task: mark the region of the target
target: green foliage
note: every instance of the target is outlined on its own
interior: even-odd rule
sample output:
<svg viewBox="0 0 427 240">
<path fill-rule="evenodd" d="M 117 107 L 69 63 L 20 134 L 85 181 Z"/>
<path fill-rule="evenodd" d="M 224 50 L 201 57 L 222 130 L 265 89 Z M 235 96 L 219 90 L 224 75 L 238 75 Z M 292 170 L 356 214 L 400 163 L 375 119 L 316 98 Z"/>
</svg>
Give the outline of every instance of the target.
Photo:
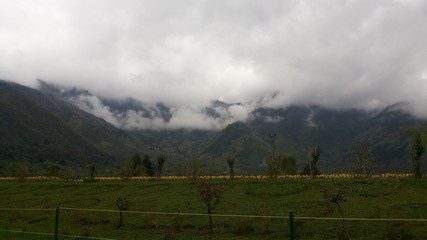
<svg viewBox="0 0 427 240">
<path fill-rule="evenodd" d="M 310 160 L 308 164 L 308 169 L 310 174 L 309 174 L 311 178 L 316 178 L 319 173 L 319 171 L 317 167 L 317 163 L 319 159 L 321 154 L 321 150 L 320 147 L 316 146 L 310 152 L 309 157 L 310 155 Z"/>
<path fill-rule="evenodd" d="M 282 174 L 289 175 L 294 175 L 297 173 L 296 162 L 295 158 L 293 156 L 280 154 L 273 159 L 271 156 L 267 162 L 267 174 L 270 178 L 275 179 L 280 175 Z"/>
<path fill-rule="evenodd" d="M 13 177 L 17 178 L 21 181 L 25 180 L 29 173 L 29 164 L 26 162 L 19 162 L 15 163 L 11 163 L 7 165 L 6 170 L 6 174 Z"/>
<path fill-rule="evenodd" d="M 160 154 L 157 158 L 157 178 L 159 179 L 161 178 L 164 165 L 164 164 L 166 160 L 166 155 L 162 154 Z"/>
<path fill-rule="evenodd" d="M 411 134 L 411 138 L 409 142 L 409 150 L 411 154 L 413 167 L 414 175 L 417 179 L 422 177 L 421 168 L 421 158 L 425 152 L 427 147 L 426 140 L 427 142 L 427 131 L 423 129 L 413 129 L 409 130 Z"/>
<path fill-rule="evenodd" d="M 282 172 L 286 175 L 293 175 L 297 174 L 296 160 L 293 156 L 289 155 L 281 155 L 281 166 Z"/>
<path fill-rule="evenodd" d="M 87 167 L 89 175 L 89 178 L 93 181 L 97 173 L 97 168 L 96 164 L 92 163 L 93 164 L 89 164 Z"/>
<path fill-rule="evenodd" d="M 148 176 L 153 177 L 155 172 L 154 169 L 154 168 L 150 159 L 150 156 L 146 154 L 143 159 L 143 162 L 142 162 L 146 172 Z"/>
<path fill-rule="evenodd" d="M 127 196 L 124 194 L 120 194 L 116 199 L 115 203 L 117 208 L 118 208 L 119 212 L 119 223 L 118 227 L 122 227 L 123 225 L 123 211 L 129 210 L 128 209 L 129 205 Z"/>
<path fill-rule="evenodd" d="M 51 163 L 50 162 L 45 164 L 45 168 L 46 172 L 49 177 L 59 177 L 61 170 L 61 166 L 57 164 Z"/>
<path fill-rule="evenodd" d="M 139 176 L 143 174 L 145 169 L 144 168 L 143 162 L 139 154 L 137 153 L 138 154 L 134 154 L 131 159 L 132 165 L 132 176 Z"/>
<path fill-rule="evenodd" d="M 230 156 L 228 157 L 227 157 L 226 161 L 228 166 L 229 172 L 229 177 L 230 179 L 234 179 L 234 170 L 235 158 Z"/>
</svg>

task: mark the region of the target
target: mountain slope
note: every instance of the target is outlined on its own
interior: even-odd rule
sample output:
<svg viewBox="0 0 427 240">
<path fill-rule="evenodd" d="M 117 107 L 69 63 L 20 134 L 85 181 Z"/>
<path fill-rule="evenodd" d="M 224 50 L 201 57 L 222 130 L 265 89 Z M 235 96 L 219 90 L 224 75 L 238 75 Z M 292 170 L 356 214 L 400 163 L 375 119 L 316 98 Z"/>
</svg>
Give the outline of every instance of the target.
<svg viewBox="0 0 427 240">
<path fill-rule="evenodd" d="M 75 165 L 81 168 L 92 162 L 108 167 L 117 166 L 122 157 L 126 157 L 144 148 L 139 141 L 121 130 L 115 128 L 102 119 L 93 116 L 53 96 L 43 94 L 37 90 L 29 88 L 11 82 L 0 81 L 0 162 L 3 166 L 12 161 L 27 161 L 32 164 L 40 166 L 46 161 L 56 162 L 62 165 Z"/>
<path fill-rule="evenodd" d="M 133 135 L 150 148 L 142 153 L 165 153 L 170 155 L 166 169 L 167 173 L 181 173 L 185 171 L 189 155 L 196 154 L 204 164 L 207 173 L 217 174 L 226 171 L 227 167 L 225 160 L 228 156 L 235 156 L 237 160 L 235 166 L 238 173 L 265 173 L 266 158 L 272 153 L 272 140 L 268 134 L 276 133 L 276 146 L 277 152 L 294 155 L 297 159 L 297 167 L 301 170 L 308 160 L 308 153 L 314 146 L 320 146 L 323 150 L 319 163 L 319 168 L 324 172 L 338 172 L 347 171 L 351 162 L 351 152 L 354 144 L 359 143 L 371 149 L 380 159 L 376 164 L 378 171 L 410 171 L 410 157 L 407 150 L 408 136 L 402 133 L 402 127 L 415 126 L 427 127 L 426 121 L 417 118 L 404 110 L 410 107 L 403 103 L 399 103 L 384 109 L 380 109 L 369 111 L 354 109 L 331 110 L 318 106 L 291 106 L 275 109 L 261 107 L 252 112 L 250 118 L 245 122 L 234 122 L 218 132 L 213 131 L 184 129 L 166 130 L 150 130 L 135 126 L 135 128 L 126 128 L 128 133 Z M 79 104 L 79 100 L 87 98 L 98 99 L 114 118 L 104 118 L 110 121 L 127 115 L 133 124 L 142 125 L 141 117 L 148 121 L 158 118 L 166 122 L 171 118 L 171 110 L 159 102 L 154 108 L 132 99 L 116 100 L 94 95 L 85 90 L 67 89 L 50 85 L 40 80 L 42 91 L 53 95 L 87 110 L 88 106 Z M 214 101 L 204 110 L 208 116 L 219 119 L 218 106 L 223 112 L 228 112 L 229 108 L 239 106 L 239 104 L 229 104 L 219 101 Z M 141 116 L 129 117 L 129 112 L 137 112 Z M 84 103 L 90 105 L 91 101 Z"/>
<path fill-rule="evenodd" d="M 237 157 L 236 167 L 242 172 L 249 170 L 257 170 L 262 172 L 262 163 L 272 152 L 272 140 L 269 134 L 276 133 L 275 143 L 277 152 L 294 155 L 297 159 L 297 164 L 300 170 L 308 160 L 308 152 L 314 147 L 319 145 L 322 149 L 322 154 L 318 164 L 322 172 L 337 172 L 348 171 L 351 163 L 351 152 L 354 144 L 360 143 L 369 148 L 379 159 L 376 164 L 377 170 L 382 172 L 393 171 L 411 171 L 410 156 L 407 150 L 408 136 L 403 133 L 402 128 L 410 126 L 422 126 L 427 128 L 426 122 L 398 109 L 392 109 L 388 108 L 377 112 L 369 112 L 354 109 L 338 111 L 329 110 L 316 106 L 305 107 L 299 106 L 291 106 L 285 109 L 276 109 L 260 108 L 253 112 L 254 118 L 246 123 L 237 122 L 224 129 L 218 138 L 203 152 L 202 156 L 209 158 L 216 155 L 213 161 L 226 167 L 225 158 L 233 155 Z"/>
</svg>

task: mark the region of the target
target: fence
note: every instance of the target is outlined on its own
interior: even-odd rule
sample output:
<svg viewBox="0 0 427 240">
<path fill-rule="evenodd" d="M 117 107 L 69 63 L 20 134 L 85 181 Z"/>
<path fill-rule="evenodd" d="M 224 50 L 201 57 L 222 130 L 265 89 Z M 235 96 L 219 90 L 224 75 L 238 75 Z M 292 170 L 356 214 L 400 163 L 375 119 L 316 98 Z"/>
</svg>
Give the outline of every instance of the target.
<svg viewBox="0 0 427 240">
<path fill-rule="evenodd" d="M 196 213 L 162 212 L 131 211 L 123 211 L 99 209 L 68 208 L 58 208 L 54 209 L 28 209 L 6 208 L 0 208 L 0 212 L 10 211 L 13 212 L 19 212 L 17 211 L 26 212 L 34 211 L 41 212 L 52 212 L 54 216 L 52 226 L 53 233 L 51 232 L 40 232 L 21 230 L 0 229 L 0 232 L 3 232 L 13 234 L 23 234 L 37 236 L 43 236 L 52 238 L 55 240 L 62 238 L 87 239 L 102 240 L 116 240 L 111 238 L 98 237 L 80 236 L 69 234 L 60 234 L 58 230 L 60 225 L 61 217 L 61 213 L 66 211 L 79 212 L 101 212 L 114 213 L 139 214 L 162 215 L 187 216 L 205 216 L 229 218 L 253 218 L 276 219 L 288 220 L 289 222 L 289 233 L 289 239 L 294 240 L 295 238 L 295 220 L 307 220 L 346 221 L 388 221 L 411 222 L 427 222 L 427 219 L 386 219 L 364 218 L 348 218 L 314 217 L 310 217 L 294 216 L 293 210 L 290 210 L 288 216 L 273 216 L 251 215 L 241 215 L 219 214 L 202 214 Z"/>
</svg>

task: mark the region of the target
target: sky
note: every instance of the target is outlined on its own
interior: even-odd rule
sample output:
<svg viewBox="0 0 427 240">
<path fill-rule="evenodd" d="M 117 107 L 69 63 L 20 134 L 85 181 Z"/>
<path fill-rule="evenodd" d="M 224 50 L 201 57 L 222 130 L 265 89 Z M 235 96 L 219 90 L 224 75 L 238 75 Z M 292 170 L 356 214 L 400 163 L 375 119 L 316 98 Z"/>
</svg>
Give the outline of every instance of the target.
<svg viewBox="0 0 427 240">
<path fill-rule="evenodd" d="M 38 79 L 68 87 L 84 88 L 100 96 L 115 99 L 134 98 L 153 108 L 160 102 L 173 109 L 172 123 L 143 119 L 133 124 L 145 128 L 173 128 L 197 126 L 196 128 L 219 129 L 234 121 L 248 119 L 252 110 L 260 106 L 279 108 L 295 104 L 309 105 L 315 104 L 334 109 L 351 108 L 371 109 L 380 108 L 399 102 L 409 102 L 416 116 L 427 117 L 427 0 L 184 0 L 180 1 L 150 0 L 1 0 L 0 8 L 0 78 L 35 87 Z M 220 119 L 212 119 L 202 111 L 215 100 L 231 103 L 244 103 L 231 110 L 224 109 Z M 115 114 L 101 105 L 108 114 Z"/>
</svg>

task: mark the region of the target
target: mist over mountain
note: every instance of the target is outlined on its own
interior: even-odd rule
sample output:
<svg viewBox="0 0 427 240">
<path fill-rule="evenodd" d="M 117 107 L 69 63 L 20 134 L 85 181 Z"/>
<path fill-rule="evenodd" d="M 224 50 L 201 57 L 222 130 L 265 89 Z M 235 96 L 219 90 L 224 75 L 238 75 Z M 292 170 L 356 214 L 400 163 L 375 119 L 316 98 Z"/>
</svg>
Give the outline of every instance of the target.
<svg viewBox="0 0 427 240">
<path fill-rule="evenodd" d="M 97 96 L 84 89 L 72 88 L 49 84 L 39 79 L 39 89 L 43 92 L 54 95 L 74 105 L 87 112 L 104 119 L 116 127 L 124 129 L 147 130 L 174 130 L 178 129 L 209 130 L 217 131 L 236 121 L 245 121 L 250 117 L 250 113 L 259 104 L 251 103 L 226 103 L 218 100 L 210 102 L 209 106 L 200 107 L 195 105 L 193 106 L 176 107 L 168 106 L 163 103 L 156 103 L 155 105 L 147 104 L 132 98 L 114 99 L 103 96 Z"/>
<path fill-rule="evenodd" d="M 0 169 L 9 163 L 25 161 L 30 163 L 35 168 L 41 168 L 47 162 L 83 169 L 89 164 L 93 163 L 104 166 L 106 170 L 111 170 L 120 165 L 122 159 L 136 152 L 146 149 L 136 138 L 121 130 L 114 127 L 103 119 L 94 116 L 53 95 L 45 94 L 37 90 L 14 83 L 0 80 Z"/>
<path fill-rule="evenodd" d="M 333 172 L 348 171 L 351 157 L 351 150 L 354 144 L 360 143 L 366 146 L 379 156 L 377 164 L 378 169 L 382 171 L 410 171 L 409 157 L 407 150 L 408 136 L 403 133 L 402 128 L 412 126 L 426 126 L 426 121 L 411 114 L 411 105 L 403 102 L 392 105 L 385 108 L 367 110 L 350 108 L 338 110 L 330 109 L 315 105 L 303 106 L 296 105 L 280 108 L 263 107 L 260 102 L 253 104 L 254 110 L 247 114 L 239 121 L 228 117 L 233 108 L 251 105 L 243 103 L 237 103 L 231 104 L 220 101 L 213 101 L 209 106 L 202 109 L 201 113 L 220 124 L 216 128 L 200 129 L 198 125 L 183 125 L 172 128 L 170 122 L 175 116 L 174 109 L 159 102 L 156 108 L 149 107 L 145 104 L 131 98 L 117 100 L 96 96 L 85 90 L 69 89 L 52 86 L 40 80 L 40 89 L 44 92 L 53 94 L 96 116 L 103 118 L 117 127 L 124 129 L 136 137 L 146 145 L 173 154 L 179 163 L 180 172 L 184 171 L 189 152 L 197 152 L 203 160 L 206 168 L 213 172 L 222 172 L 226 170 L 226 165 L 224 159 L 228 156 L 235 156 L 238 160 L 236 164 L 238 171 L 263 172 L 266 164 L 265 159 L 271 152 L 271 139 L 268 134 L 277 133 L 276 145 L 279 152 L 296 156 L 299 169 L 308 161 L 307 153 L 315 146 L 321 146 L 323 153 L 319 166 L 324 168 L 324 172 Z M 162 124 L 154 127 L 145 123 L 156 121 Z M 169 124 L 169 128 L 163 127 Z"/>
</svg>

